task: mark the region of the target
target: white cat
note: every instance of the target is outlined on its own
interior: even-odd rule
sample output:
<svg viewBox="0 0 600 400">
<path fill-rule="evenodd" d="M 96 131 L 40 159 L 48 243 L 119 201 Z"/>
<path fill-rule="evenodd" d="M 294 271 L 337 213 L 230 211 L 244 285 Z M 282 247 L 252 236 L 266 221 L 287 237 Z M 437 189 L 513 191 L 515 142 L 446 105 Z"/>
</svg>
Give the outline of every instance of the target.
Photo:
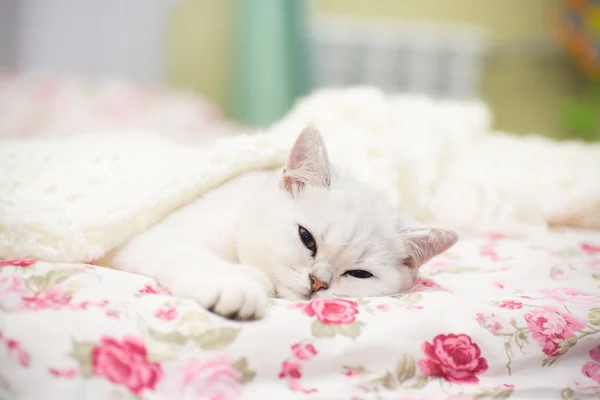
<svg viewBox="0 0 600 400">
<path fill-rule="evenodd" d="M 451 230 L 424 226 L 398 212 L 373 190 L 353 180 L 334 173 L 330 168 L 327 151 L 321 134 L 313 128 L 307 128 L 299 136 L 292 149 L 283 172 L 264 171 L 245 174 L 219 187 L 172 214 L 160 223 L 134 238 L 110 256 L 109 265 L 122 270 L 153 277 L 175 295 L 195 299 L 208 309 L 224 317 L 241 320 L 259 318 L 265 314 L 268 297 L 274 296 L 292 300 L 305 300 L 315 297 L 360 297 L 392 295 L 407 290 L 413 285 L 419 266 L 432 257 L 451 247 L 457 240 L 457 234 Z"/>
</svg>

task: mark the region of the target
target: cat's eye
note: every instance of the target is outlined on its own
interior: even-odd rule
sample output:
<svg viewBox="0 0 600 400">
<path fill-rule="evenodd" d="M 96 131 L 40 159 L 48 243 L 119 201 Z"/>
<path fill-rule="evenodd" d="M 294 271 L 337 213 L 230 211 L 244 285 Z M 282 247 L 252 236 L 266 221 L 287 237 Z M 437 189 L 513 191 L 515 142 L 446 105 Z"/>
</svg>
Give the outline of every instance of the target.
<svg viewBox="0 0 600 400">
<path fill-rule="evenodd" d="M 317 249 L 316 241 L 312 235 L 308 230 L 301 226 L 300 225 L 298 231 L 301 240 L 305 247 L 311 251 L 312 258 L 316 255 Z"/>
<path fill-rule="evenodd" d="M 361 270 L 349 270 L 344 273 L 344 275 L 351 276 L 355 278 L 362 279 L 373 277 L 373 276 L 374 275 L 367 271 Z"/>
</svg>

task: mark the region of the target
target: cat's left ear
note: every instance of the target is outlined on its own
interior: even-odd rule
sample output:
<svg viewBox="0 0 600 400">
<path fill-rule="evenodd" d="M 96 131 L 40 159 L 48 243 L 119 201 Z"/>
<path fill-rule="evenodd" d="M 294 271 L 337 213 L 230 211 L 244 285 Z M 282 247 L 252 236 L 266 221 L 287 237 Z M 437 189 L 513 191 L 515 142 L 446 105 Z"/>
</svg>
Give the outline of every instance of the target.
<svg viewBox="0 0 600 400">
<path fill-rule="evenodd" d="M 285 166 L 281 183 L 283 188 L 292 194 L 297 191 L 301 190 L 305 185 L 316 187 L 329 188 L 331 183 L 331 175 L 327 149 L 324 142 L 323 138 L 318 130 L 313 127 L 308 127 L 301 132 L 293 146 Z"/>
<path fill-rule="evenodd" d="M 458 238 L 458 234 L 452 230 L 442 228 L 426 226 L 411 226 L 400 229 L 399 234 L 408 257 L 402 262 L 410 268 L 417 268 L 435 256 L 447 250 L 457 242 Z"/>
</svg>

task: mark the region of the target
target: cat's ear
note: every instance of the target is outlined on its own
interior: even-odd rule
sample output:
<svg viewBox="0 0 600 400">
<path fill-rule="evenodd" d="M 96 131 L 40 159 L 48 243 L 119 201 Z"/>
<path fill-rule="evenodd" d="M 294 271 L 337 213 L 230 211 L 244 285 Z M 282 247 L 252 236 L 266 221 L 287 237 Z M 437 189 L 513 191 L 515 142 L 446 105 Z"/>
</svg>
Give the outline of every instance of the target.
<svg viewBox="0 0 600 400">
<path fill-rule="evenodd" d="M 327 150 L 323 138 L 317 129 L 311 126 L 303 130 L 296 140 L 292 148 L 284 170 L 281 182 L 283 188 L 291 193 L 300 190 L 306 185 L 316 187 L 329 188 L 331 181 L 331 176 Z"/>
<path fill-rule="evenodd" d="M 401 241 L 407 254 L 406 258 L 402 260 L 404 264 L 411 268 L 417 268 L 435 256 L 447 250 L 457 242 L 458 238 L 458 234 L 451 230 L 442 228 L 426 226 L 411 226 L 402 228 L 399 231 Z"/>
</svg>

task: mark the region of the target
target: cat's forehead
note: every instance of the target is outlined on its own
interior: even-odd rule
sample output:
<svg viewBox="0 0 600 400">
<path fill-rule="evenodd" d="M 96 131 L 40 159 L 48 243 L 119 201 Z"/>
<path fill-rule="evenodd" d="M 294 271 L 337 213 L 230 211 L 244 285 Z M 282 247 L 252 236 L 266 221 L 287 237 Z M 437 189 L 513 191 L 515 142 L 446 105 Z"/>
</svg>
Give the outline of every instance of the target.
<svg viewBox="0 0 600 400">
<path fill-rule="evenodd" d="M 297 209 L 304 224 L 308 225 L 320 242 L 324 250 L 334 253 L 336 257 L 343 258 L 347 262 L 373 264 L 382 264 L 394 257 L 395 242 L 396 238 L 395 223 L 396 213 L 383 199 L 364 190 L 354 190 L 356 186 L 349 186 L 350 190 L 344 187 L 327 190 L 307 190 L 303 196 L 297 200 Z"/>
<path fill-rule="evenodd" d="M 324 225 L 349 225 L 360 225 L 365 228 L 369 227 L 372 229 L 381 228 L 391 223 L 396 213 L 388 203 L 371 189 L 351 181 L 350 182 L 336 185 L 329 189 L 319 188 L 307 188 L 295 201 L 297 210 L 318 223 L 319 221 Z"/>
</svg>

